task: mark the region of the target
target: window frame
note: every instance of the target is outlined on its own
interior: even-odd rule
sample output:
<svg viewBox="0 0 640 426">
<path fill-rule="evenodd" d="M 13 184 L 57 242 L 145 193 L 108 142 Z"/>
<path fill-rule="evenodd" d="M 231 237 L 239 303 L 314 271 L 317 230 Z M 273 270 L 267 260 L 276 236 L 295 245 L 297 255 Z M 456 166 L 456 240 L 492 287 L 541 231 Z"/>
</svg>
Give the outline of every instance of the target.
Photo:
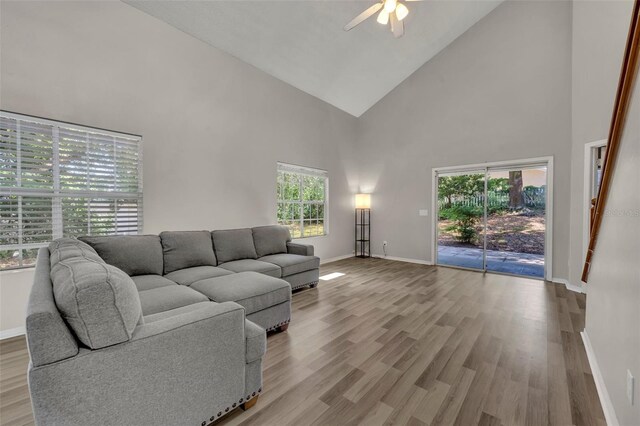
<svg viewBox="0 0 640 426">
<path fill-rule="evenodd" d="M 292 239 L 297 239 L 323 237 L 329 235 L 330 230 L 329 219 L 329 174 L 326 170 L 297 165 L 283 162 L 277 162 L 276 189 L 276 223 L 283 224 L 278 218 L 277 210 L 280 204 L 294 204 L 299 206 L 300 210 L 300 231 L 301 235 L 298 237 L 292 237 Z M 319 205 L 323 206 L 323 233 L 318 235 L 305 235 L 304 228 L 304 205 Z M 278 197 L 278 189 L 279 181 L 278 176 L 280 172 L 295 174 L 299 176 L 299 196 L 297 200 L 285 200 Z M 324 201 L 315 200 L 309 201 L 304 201 L 304 176 L 310 177 L 321 178 L 324 180 Z M 320 220 L 318 216 L 315 221 Z"/>
<path fill-rule="evenodd" d="M 51 200 L 51 240 L 64 237 L 64 226 L 63 203 L 66 198 L 85 198 L 89 200 L 106 200 L 114 202 L 114 211 L 117 215 L 118 200 L 135 200 L 137 209 L 136 234 L 143 234 L 143 140 L 142 136 L 71 123 L 7 111 L 0 109 L 0 116 L 17 121 L 18 132 L 22 122 L 28 122 L 52 127 L 51 141 L 52 149 L 51 167 L 53 174 L 53 179 L 50 188 L 31 188 L 22 186 L 22 153 L 20 143 L 21 137 L 18 133 L 16 151 L 16 186 L 0 186 L 0 196 L 10 197 L 15 196 L 18 200 L 18 243 L 0 245 L 0 251 L 11 250 L 19 251 L 19 266 L 0 267 L 0 272 L 5 271 L 33 268 L 35 264 L 22 265 L 23 251 L 37 249 L 48 246 L 49 242 L 23 243 L 24 226 L 22 222 L 22 197 L 31 197 Z M 85 132 L 88 138 L 89 134 L 114 137 L 114 152 L 117 148 L 117 140 L 127 139 L 127 143 L 137 144 L 137 192 L 130 192 L 111 190 L 90 190 L 62 189 L 60 177 L 61 164 L 60 155 L 60 128 L 73 131 Z M 132 232 L 119 232 L 117 226 L 113 235 L 122 234 L 132 235 Z M 114 161 L 118 157 L 114 155 Z M 89 223 L 86 229 L 90 229 Z"/>
</svg>

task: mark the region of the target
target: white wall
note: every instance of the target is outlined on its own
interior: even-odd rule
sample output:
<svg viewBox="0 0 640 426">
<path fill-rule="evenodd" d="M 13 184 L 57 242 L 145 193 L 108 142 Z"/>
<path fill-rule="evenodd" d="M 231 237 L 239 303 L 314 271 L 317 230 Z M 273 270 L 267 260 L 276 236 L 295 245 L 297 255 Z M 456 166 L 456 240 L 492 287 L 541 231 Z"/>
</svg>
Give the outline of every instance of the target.
<svg viewBox="0 0 640 426">
<path fill-rule="evenodd" d="M 372 191 L 373 251 L 380 253 L 383 239 L 388 241 L 388 255 L 425 260 L 431 260 L 431 218 L 418 216 L 418 210 L 431 207 L 431 170 L 436 167 L 546 156 L 555 156 L 553 277 L 568 278 L 571 129 L 571 2 L 504 2 L 411 76 L 362 116 L 358 124 L 358 150 L 366 157 L 360 166 L 359 182 L 363 190 Z"/>
<path fill-rule="evenodd" d="M 585 332 L 588 336 L 607 392 L 620 425 L 640 425 L 640 262 L 640 190 L 640 93 L 640 84 L 637 78 L 626 125 L 622 140 L 608 201 L 592 263 L 587 286 L 588 290 Z M 635 400 L 632 406 L 626 395 L 626 377 L 628 369 L 635 378 Z"/>
<path fill-rule="evenodd" d="M 573 3 L 572 35 L 572 151 L 571 174 L 571 234 L 570 257 L 570 281 L 575 286 L 581 285 L 581 276 L 586 247 L 583 241 L 585 204 L 587 209 L 589 200 L 584 200 L 584 151 L 586 143 L 607 139 L 630 20 L 633 1 L 577 1 Z"/>
<path fill-rule="evenodd" d="M 352 193 L 348 174 L 355 128 L 355 118 L 171 27 L 121 2 L 3 2 L 1 6 L 0 61 L 0 109 L 142 135 L 144 139 L 144 232 L 155 233 L 165 230 L 221 229 L 274 223 L 276 216 L 276 161 L 282 161 L 329 170 L 330 178 L 330 236 L 304 240 L 315 245 L 317 254 L 324 259 L 352 253 Z M 0 328 L 4 330 L 22 323 L 28 285 L 32 271 L 0 273 L 1 321 Z"/>
<path fill-rule="evenodd" d="M 34 272 L 33 268 L 24 270 L 4 271 L 0 271 L 0 338 L 6 338 L 23 333 L 25 316 L 26 305 L 33 280 Z"/>
</svg>

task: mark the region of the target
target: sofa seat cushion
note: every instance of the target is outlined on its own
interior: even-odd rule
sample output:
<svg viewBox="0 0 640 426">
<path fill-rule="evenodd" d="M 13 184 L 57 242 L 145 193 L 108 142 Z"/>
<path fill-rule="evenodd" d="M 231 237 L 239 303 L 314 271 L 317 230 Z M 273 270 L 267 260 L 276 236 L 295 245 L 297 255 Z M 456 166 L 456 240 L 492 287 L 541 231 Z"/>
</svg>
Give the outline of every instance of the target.
<svg viewBox="0 0 640 426">
<path fill-rule="evenodd" d="M 291 288 L 287 281 L 254 272 L 243 272 L 220 277 L 202 280 L 192 284 L 190 288 L 196 290 L 215 302 L 232 301 L 244 306 L 246 315 L 263 310 L 281 303 L 291 301 Z"/>
<path fill-rule="evenodd" d="M 288 227 L 281 225 L 272 225 L 268 226 L 253 227 L 252 231 L 256 252 L 258 257 L 274 254 L 287 253 L 287 242 L 291 241 L 290 231 Z"/>
<path fill-rule="evenodd" d="M 265 329 L 250 321 L 245 320 L 245 331 L 246 351 L 245 349 L 246 357 L 246 363 L 250 363 L 263 357 L 266 352 L 266 334 Z"/>
<path fill-rule="evenodd" d="M 78 238 L 82 241 L 90 245 L 100 256 L 105 262 L 122 270 L 130 276 L 151 274 L 162 275 L 163 271 L 163 256 L 162 247 L 159 236 L 153 235 L 116 235 L 112 236 L 86 236 Z"/>
<path fill-rule="evenodd" d="M 210 231 L 167 231 L 160 234 L 163 251 L 164 261 L 164 274 L 186 268 L 200 266 L 216 266 L 217 262 L 214 252 L 212 238 Z"/>
<path fill-rule="evenodd" d="M 320 259 L 315 256 L 305 256 L 293 254 L 277 254 L 262 257 L 258 260 L 278 265 L 281 269 L 283 277 L 319 268 Z"/>
<path fill-rule="evenodd" d="M 281 272 L 280 267 L 275 264 L 251 259 L 244 259 L 228 262 L 219 266 L 222 268 L 236 273 L 243 272 L 257 272 L 274 277 L 279 278 L 281 277 Z"/>
<path fill-rule="evenodd" d="M 232 274 L 233 272 L 219 267 L 209 266 L 199 266 L 178 270 L 165 275 L 166 278 L 179 284 L 188 286 L 197 281 L 204 279 Z"/>
<path fill-rule="evenodd" d="M 148 315 L 144 317 L 144 321 L 145 325 L 153 322 L 160 321 L 170 318 L 175 317 L 202 309 L 208 309 L 214 302 L 208 300 L 205 302 L 200 302 L 193 304 L 174 309 L 161 312 L 154 314 Z"/>
<path fill-rule="evenodd" d="M 51 270 L 50 274 L 55 302 L 62 316 L 81 342 L 91 349 L 97 349 L 131 340 L 136 325 L 142 320 L 141 305 L 135 284 L 127 274 L 112 265 L 81 257 L 77 257 L 59 261 Z"/>
<path fill-rule="evenodd" d="M 156 288 L 165 287 L 173 285 L 177 285 L 176 283 L 159 275 L 139 275 L 131 277 L 137 288 L 138 292 Z"/>
<path fill-rule="evenodd" d="M 209 299 L 204 295 L 187 287 L 178 285 L 174 285 L 141 291 L 139 293 L 140 303 L 142 307 L 142 312 L 144 316 L 150 315 L 158 313 L 205 301 Z"/>
<path fill-rule="evenodd" d="M 252 232 L 250 228 L 244 229 L 220 230 L 212 231 L 213 244 L 218 263 L 223 263 L 243 259 L 257 259 Z"/>
</svg>

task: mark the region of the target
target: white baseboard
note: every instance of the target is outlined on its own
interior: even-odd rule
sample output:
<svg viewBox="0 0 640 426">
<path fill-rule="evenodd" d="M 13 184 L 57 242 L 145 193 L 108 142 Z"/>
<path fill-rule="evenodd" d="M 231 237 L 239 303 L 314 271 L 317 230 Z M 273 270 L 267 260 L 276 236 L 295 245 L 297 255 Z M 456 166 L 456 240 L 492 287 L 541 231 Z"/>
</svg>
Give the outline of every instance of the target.
<svg viewBox="0 0 640 426">
<path fill-rule="evenodd" d="M 552 282 L 565 285 L 565 287 L 569 290 L 580 293 L 587 293 L 582 285 L 574 285 L 570 283 L 567 279 L 559 278 L 552 278 Z"/>
<path fill-rule="evenodd" d="M 374 254 L 371 256 L 375 257 L 388 260 L 398 261 L 412 263 L 427 265 L 433 265 L 433 263 L 429 261 L 420 259 L 415 259 L 399 257 L 390 256 L 386 256 L 383 254 Z"/>
<path fill-rule="evenodd" d="M 326 259 L 321 259 L 320 262 L 321 265 L 345 259 L 352 257 L 354 257 L 354 254 L 345 254 L 347 255 L 343 255 Z"/>
<path fill-rule="evenodd" d="M 606 422 L 608 426 L 619 426 L 619 424 L 613 405 L 606 387 L 600 370 L 597 361 L 594 351 L 587 333 L 583 330 L 581 334 L 584 344 L 587 356 L 593 376 L 597 391 L 605 417 Z"/>
<path fill-rule="evenodd" d="M 372 254 L 372 257 L 384 259 L 389 260 L 427 265 L 433 265 L 433 263 L 429 261 L 418 259 L 405 258 L 399 257 L 389 256 L 385 256 L 382 254 Z M 353 257 L 356 256 L 352 253 L 350 254 L 344 255 L 326 259 L 321 259 L 320 263 L 321 265 Z"/>
<path fill-rule="evenodd" d="M 6 330 L 0 330 L 0 340 L 2 340 L 7 339 L 25 334 L 25 327 L 19 327 L 15 328 Z"/>
</svg>

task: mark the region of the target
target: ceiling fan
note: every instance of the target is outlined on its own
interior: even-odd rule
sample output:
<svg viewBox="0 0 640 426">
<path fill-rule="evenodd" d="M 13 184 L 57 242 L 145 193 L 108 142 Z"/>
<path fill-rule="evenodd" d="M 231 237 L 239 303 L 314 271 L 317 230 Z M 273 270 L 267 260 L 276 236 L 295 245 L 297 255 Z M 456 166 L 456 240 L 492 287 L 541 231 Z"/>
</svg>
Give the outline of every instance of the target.
<svg viewBox="0 0 640 426">
<path fill-rule="evenodd" d="M 391 30 L 395 38 L 398 38 L 404 35 L 404 25 L 402 21 L 405 19 L 409 12 L 408 8 L 399 0 L 383 0 L 368 8 L 356 17 L 345 26 L 343 30 L 348 31 L 355 27 L 373 15 L 380 11 L 377 18 L 377 22 L 383 25 L 390 23 Z M 404 0 L 407 1 L 421 1 L 419 0 Z"/>
</svg>

